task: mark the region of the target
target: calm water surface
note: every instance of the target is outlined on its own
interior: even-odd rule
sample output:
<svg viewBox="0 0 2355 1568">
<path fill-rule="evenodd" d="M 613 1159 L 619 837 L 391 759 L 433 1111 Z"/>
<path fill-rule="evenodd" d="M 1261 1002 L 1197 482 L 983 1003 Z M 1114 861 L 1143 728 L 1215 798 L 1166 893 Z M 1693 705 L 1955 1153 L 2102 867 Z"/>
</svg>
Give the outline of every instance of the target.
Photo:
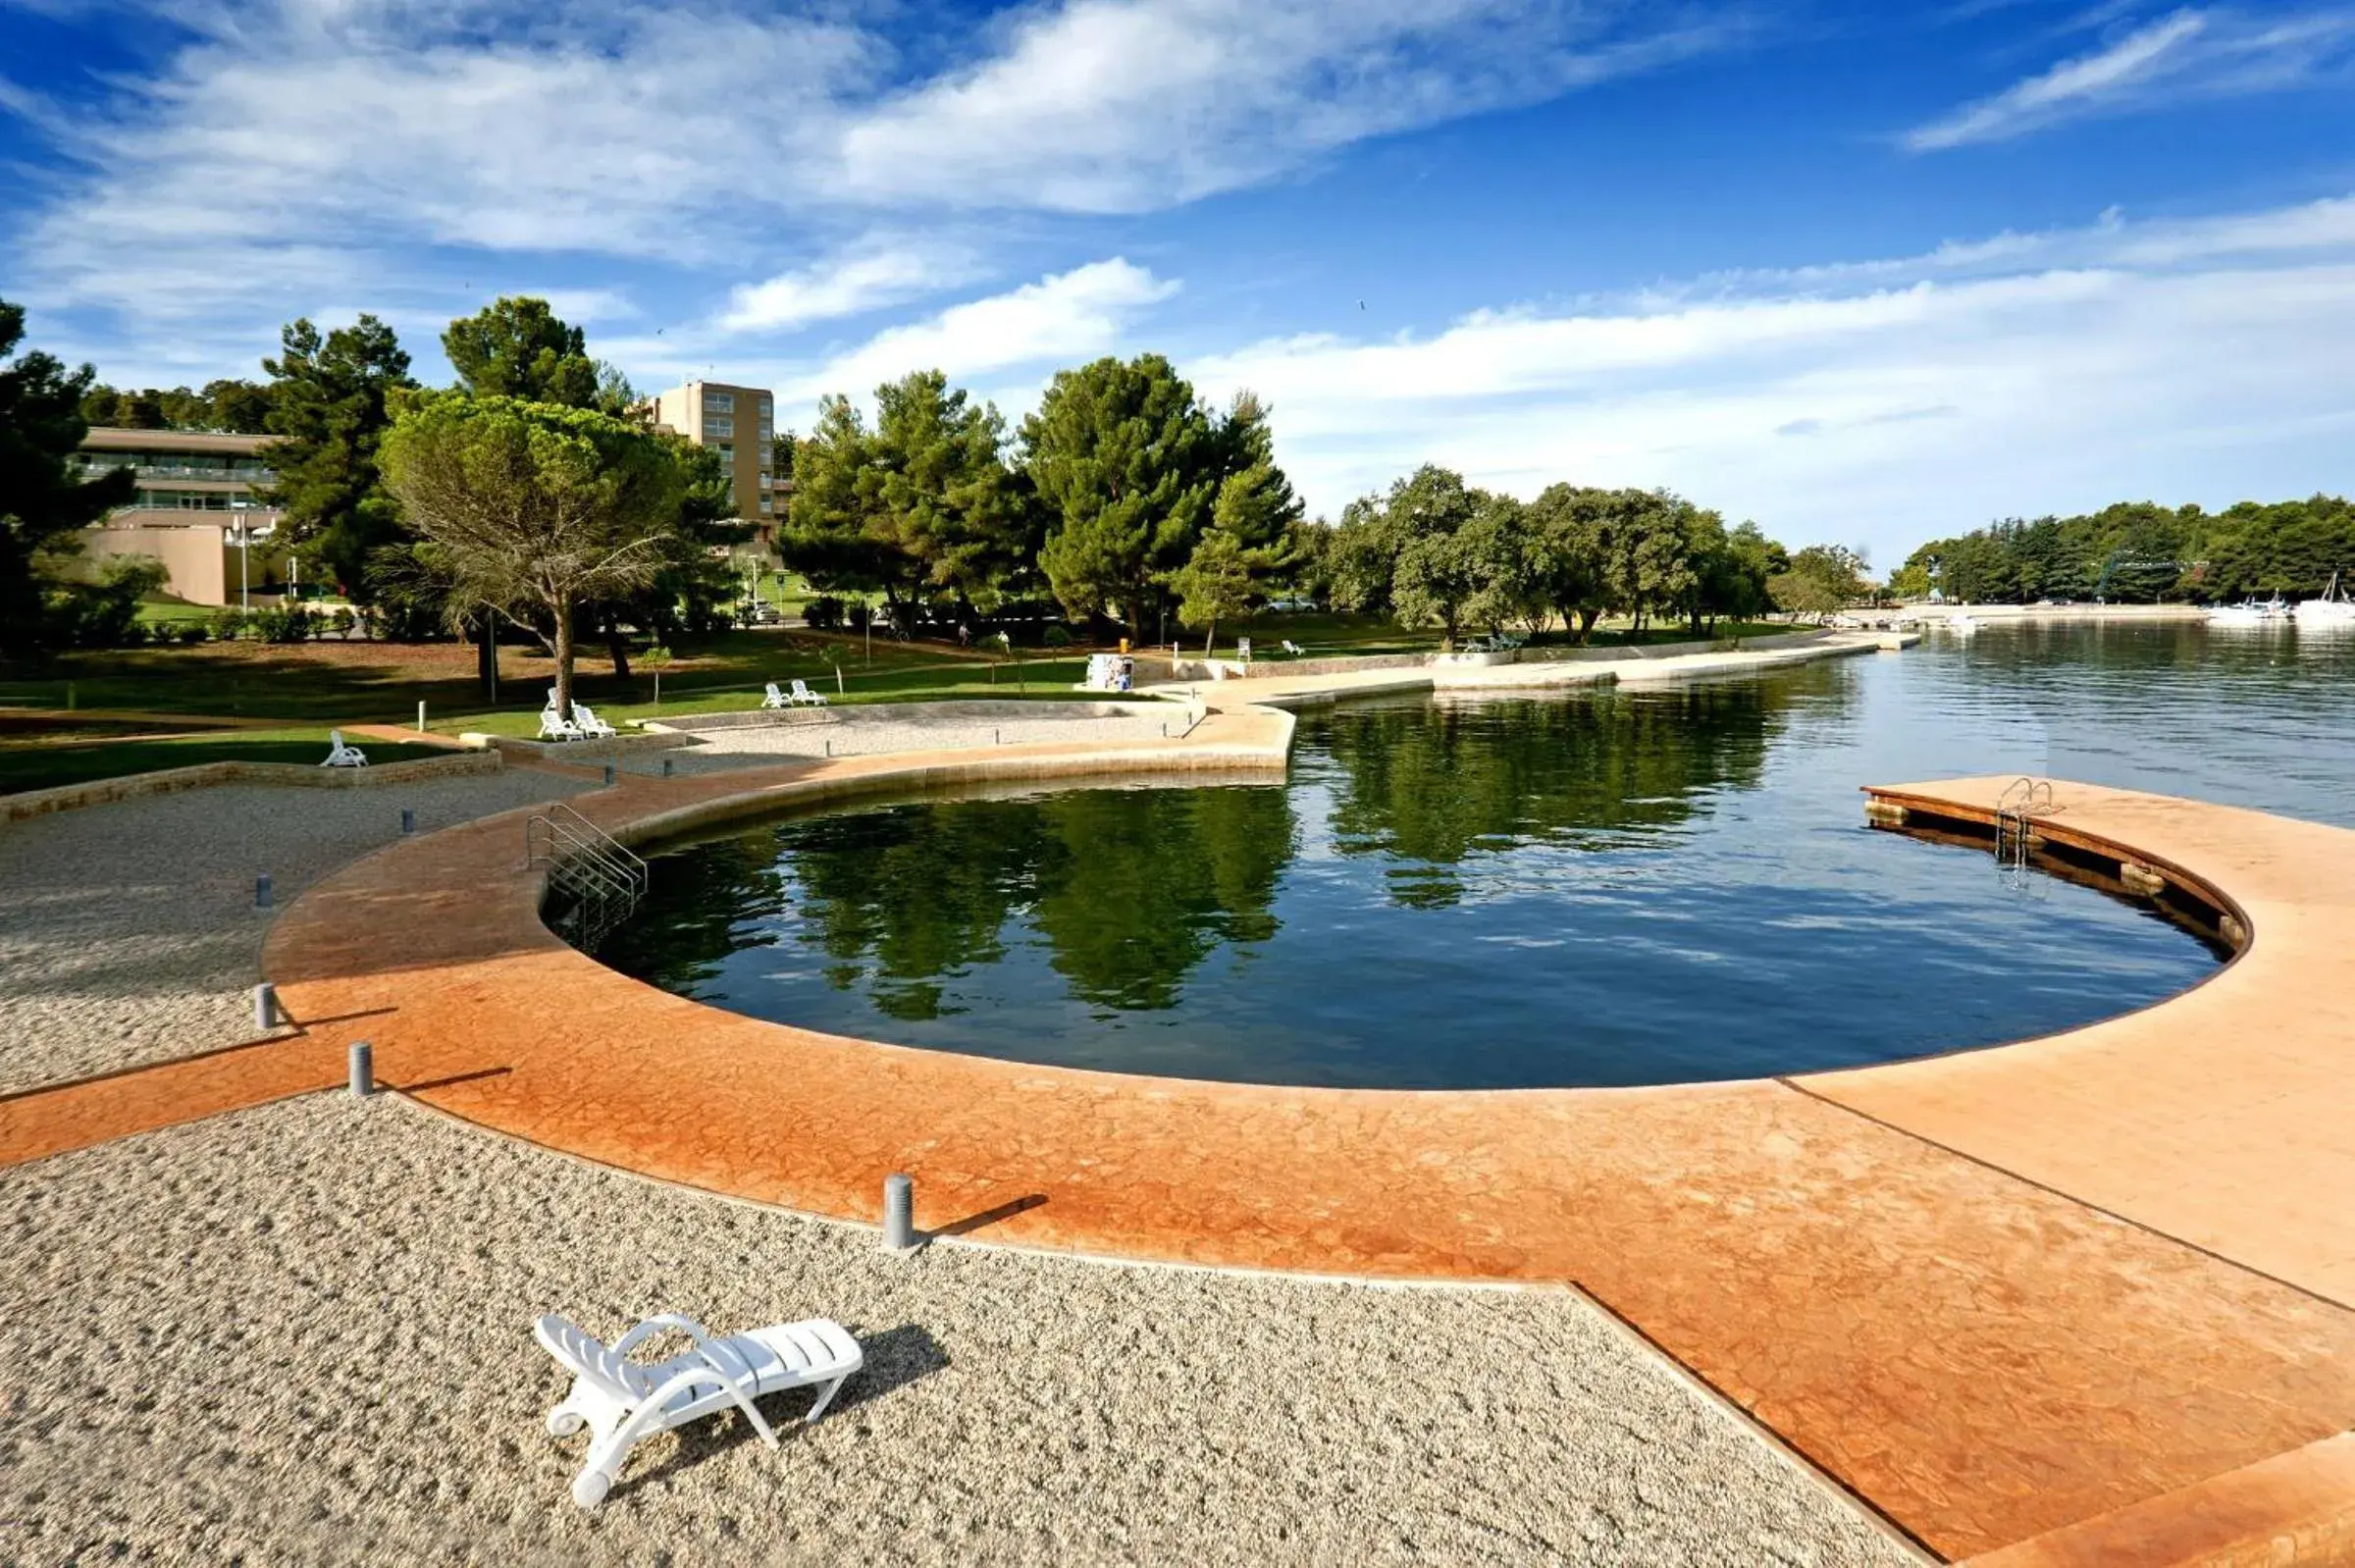
<svg viewBox="0 0 2355 1568">
<path fill-rule="evenodd" d="M 1492 1087 L 1651 1083 L 1803 1071 L 1995 1042 L 2080 1023 L 2166 997 L 2214 969 L 2204 942 L 2134 905 L 2047 876 L 2007 874 L 1984 853 L 1863 829 L 1858 784 L 2021 771 L 2187 794 L 2355 826 L 2355 639 L 2123 625 L 1995 629 L 1891 655 L 1830 661 L 1753 679 L 1550 698 L 1371 702 L 1304 715 L 1283 785 L 1104 788 L 885 805 L 743 828 L 656 857 L 652 896 L 598 956 L 663 987 L 747 1014 L 899 1043 L 1113 1071 L 1284 1083 L 1395 1087 Z"/>
</svg>

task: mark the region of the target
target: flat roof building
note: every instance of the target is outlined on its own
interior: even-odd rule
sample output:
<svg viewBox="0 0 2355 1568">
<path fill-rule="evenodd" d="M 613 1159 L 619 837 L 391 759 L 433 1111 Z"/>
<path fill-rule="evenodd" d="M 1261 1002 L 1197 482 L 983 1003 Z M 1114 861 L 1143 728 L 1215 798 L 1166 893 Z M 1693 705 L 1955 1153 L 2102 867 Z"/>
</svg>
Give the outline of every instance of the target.
<svg viewBox="0 0 2355 1568">
<path fill-rule="evenodd" d="M 783 511 L 784 488 L 775 480 L 773 468 L 774 399 L 768 390 L 721 383 L 692 381 L 638 405 L 638 412 L 657 426 L 717 450 L 729 466 L 734 515 L 755 525 L 757 538 L 764 548 L 773 543 L 776 517 Z"/>
<path fill-rule="evenodd" d="M 222 606 L 253 594 L 278 595 L 284 552 L 275 548 L 274 535 L 281 511 L 256 502 L 253 492 L 276 481 L 265 452 L 272 436 L 207 432 L 92 427 L 78 451 L 85 473 L 130 467 L 137 480 L 133 498 L 91 529 L 82 553 L 93 562 L 127 554 L 161 559 L 169 573 L 165 591 L 188 602 Z"/>
</svg>

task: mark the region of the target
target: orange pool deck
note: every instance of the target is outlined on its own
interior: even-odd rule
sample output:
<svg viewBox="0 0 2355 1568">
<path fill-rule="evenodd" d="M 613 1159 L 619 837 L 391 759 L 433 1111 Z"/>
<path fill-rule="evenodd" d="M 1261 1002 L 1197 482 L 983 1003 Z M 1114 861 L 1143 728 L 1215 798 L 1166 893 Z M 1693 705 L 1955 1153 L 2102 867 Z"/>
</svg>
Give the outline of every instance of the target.
<svg viewBox="0 0 2355 1568">
<path fill-rule="evenodd" d="M 2355 833 L 2148 795 L 2060 783 L 2044 835 L 2149 866 L 2232 913 L 2249 934 L 2235 961 L 2182 997 L 2066 1035 L 1928 1061 L 1806 1077 L 1648 1089 L 1428 1093 L 1310 1090 L 1096 1074 L 843 1039 L 720 1013 L 614 974 L 544 929 L 519 811 L 392 846 L 314 887 L 273 928 L 265 962 L 302 1035 L 0 1101 L 0 1161 L 15 1161 L 340 1081 L 346 1041 L 369 1038 L 386 1080 L 457 1117 L 574 1155 L 738 1197 L 871 1223 L 885 1173 L 913 1173 L 921 1227 L 991 1217 L 982 1239 L 1140 1259 L 1399 1279 L 1576 1283 L 1935 1554 L 2023 1567 L 2103 1562 L 2355 1560 L 2355 1230 L 2345 1213 L 2355 1189 L 2355 960 L 2347 949 Z M 1161 768 L 1281 767 L 1289 718 L 1247 708 L 1214 715 L 1186 742 L 922 754 L 663 780 L 633 777 L 575 804 L 625 838 L 882 787 Z M 1985 817 L 2004 779 L 1888 787 L 1876 797 L 1952 822 Z"/>
</svg>

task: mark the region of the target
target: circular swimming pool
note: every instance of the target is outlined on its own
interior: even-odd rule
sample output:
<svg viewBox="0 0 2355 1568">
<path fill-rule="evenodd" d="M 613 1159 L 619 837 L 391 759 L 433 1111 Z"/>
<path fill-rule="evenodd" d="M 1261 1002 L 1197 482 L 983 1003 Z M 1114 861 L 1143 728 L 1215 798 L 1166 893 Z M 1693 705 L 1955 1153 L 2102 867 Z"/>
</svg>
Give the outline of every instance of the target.
<svg viewBox="0 0 2355 1568">
<path fill-rule="evenodd" d="M 1531 699 L 1376 701 L 1303 715 L 1284 782 L 1214 787 L 1109 787 L 894 802 L 745 825 L 654 855 L 651 896 L 597 951 L 606 964 L 667 989 L 744 1014 L 869 1039 L 1071 1067 L 1279 1084 L 1457 1089 L 1666 1083 L 1807 1071 L 1994 1043 L 2081 1023 L 2164 998 L 2214 970 L 2215 950 L 2147 907 L 2047 875 L 2003 872 L 1983 850 L 1928 844 L 1863 827 L 1858 784 L 1910 776 L 1885 758 L 1888 727 L 1863 721 L 1899 661 L 1849 660 L 1730 683 Z"/>
</svg>

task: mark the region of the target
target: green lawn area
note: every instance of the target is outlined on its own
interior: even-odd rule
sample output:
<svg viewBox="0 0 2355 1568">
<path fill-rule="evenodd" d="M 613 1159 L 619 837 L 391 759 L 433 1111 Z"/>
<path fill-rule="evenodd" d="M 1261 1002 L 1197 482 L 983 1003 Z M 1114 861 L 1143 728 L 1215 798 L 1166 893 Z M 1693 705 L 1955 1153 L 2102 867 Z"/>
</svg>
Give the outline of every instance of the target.
<svg viewBox="0 0 2355 1568">
<path fill-rule="evenodd" d="M 13 740 L 0 744 L 0 795 L 221 760 L 245 760 L 316 765 L 328 754 L 328 729 L 307 727 L 239 730 L 171 739 L 111 741 L 92 744 L 60 744 L 54 739 Z M 373 765 L 450 754 L 445 748 L 364 742 L 362 746 Z"/>
<path fill-rule="evenodd" d="M 218 612 L 214 607 L 161 596 L 144 601 L 138 607 L 137 618 L 141 623 L 152 625 L 159 624 L 200 623 L 208 621 Z"/>
<path fill-rule="evenodd" d="M 474 650 L 455 643 L 404 645 L 330 639 L 294 645 L 233 643 L 68 653 L 35 669 L 0 669 L 0 718 L 11 707 L 273 720 L 321 726 L 368 722 L 413 725 L 418 702 L 426 702 L 431 730 L 530 734 L 553 678 L 552 661 L 538 648 L 502 647 L 500 704 L 487 708 L 475 679 Z M 859 637 L 770 630 L 730 632 L 679 650 L 676 660 L 661 671 L 661 705 L 654 706 L 654 673 L 640 657 L 627 680 L 615 675 L 601 644 L 584 645 L 576 670 L 576 695 L 611 720 L 753 706 L 766 682 L 803 679 L 834 701 L 858 703 L 954 698 L 1073 698 L 1085 667 L 1085 653 L 1027 650 L 1015 661 L 939 645 Z"/>
<path fill-rule="evenodd" d="M 404 645 L 330 639 L 295 645 L 233 643 L 68 653 L 34 669 L 0 669 L 0 720 L 10 708 L 262 719 L 290 726 L 215 737 L 67 747 L 53 734 L 0 740 L 0 790 L 15 790 L 237 756 L 316 762 L 329 725 L 368 722 L 410 725 L 423 700 L 434 731 L 532 735 L 553 669 L 543 650 L 518 645 L 501 648 L 499 705 L 488 708 L 479 696 L 473 649 L 454 643 Z M 1077 699 L 1087 652 L 1024 650 L 1017 661 L 936 643 L 907 644 L 850 633 L 731 631 L 684 648 L 661 673 L 661 703 L 654 703 L 654 673 L 640 656 L 627 679 L 615 675 L 602 644 L 582 646 L 575 693 L 611 722 L 750 707 L 767 683 L 803 679 L 833 702 L 855 704 L 952 699 Z M 1315 656 L 1427 653 L 1439 647 L 1438 635 L 1364 616 L 1298 612 L 1261 615 L 1220 630 L 1220 650 L 1230 653 L 1234 635 L 1250 636 L 1263 658 L 1287 637 Z M 1787 625 L 1719 625 L 1718 638 L 1787 632 Z M 1685 641 L 1684 627 L 1648 628 L 1644 643 Z M 1625 627 L 1601 627 L 1594 640 L 1598 647 L 1629 642 Z M 153 729 L 166 720 L 131 720 L 131 729 Z M 153 605 L 160 615 L 198 607 Z"/>
<path fill-rule="evenodd" d="M 1076 690 L 1086 670 L 1085 658 L 1049 658 L 1042 654 L 1008 664 L 992 661 L 896 665 L 865 670 L 850 659 L 841 663 L 839 686 L 833 665 L 801 677 L 835 706 L 949 700 L 1063 701 L 1102 697 Z M 633 679 L 630 696 L 601 695 L 595 681 L 577 685 L 578 700 L 591 704 L 600 717 L 617 725 L 636 719 L 684 717 L 697 713 L 739 710 L 759 706 L 768 679 L 789 689 L 795 670 L 780 668 L 756 680 L 689 684 L 664 672 L 660 705 L 652 700 L 650 679 Z M 434 730 L 529 736 L 537 733 L 544 690 L 534 687 L 541 699 L 523 706 L 433 721 Z"/>
</svg>

